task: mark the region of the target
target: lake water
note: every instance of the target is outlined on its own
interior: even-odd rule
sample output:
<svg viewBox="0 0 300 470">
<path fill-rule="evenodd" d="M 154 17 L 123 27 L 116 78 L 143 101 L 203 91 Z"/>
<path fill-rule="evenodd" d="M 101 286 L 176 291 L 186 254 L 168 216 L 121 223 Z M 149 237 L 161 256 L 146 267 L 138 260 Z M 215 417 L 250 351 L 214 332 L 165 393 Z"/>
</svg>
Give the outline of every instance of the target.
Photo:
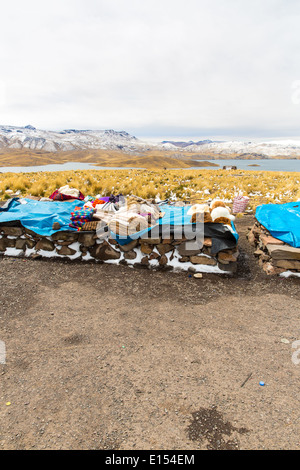
<svg viewBox="0 0 300 470">
<path fill-rule="evenodd" d="M 119 167 L 102 167 L 87 163 L 75 162 L 69 162 L 62 164 L 53 164 L 40 166 L 20 167 L 0 167 L 0 172 L 5 173 L 9 172 L 20 173 L 39 172 L 43 171 L 48 172 L 70 171 L 81 170 L 105 170 L 103 169 L 110 170 L 108 169 L 117 170 L 123 170 L 127 168 Z"/>
<path fill-rule="evenodd" d="M 263 171 L 300 172 L 300 160 L 291 160 L 287 159 L 277 160 L 272 159 L 266 160 L 211 160 L 209 161 L 220 166 L 216 167 L 192 167 L 191 169 L 199 170 L 208 169 L 221 169 L 225 166 L 235 166 L 240 170 Z M 112 167 L 102 167 L 91 164 L 78 162 L 69 162 L 61 165 L 56 164 L 40 166 L 22 167 L 0 167 L 0 172 L 4 173 L 11 172 L 17 173 L 24 172 L 39 172 L 44 171 L 50 172 L 82 170 L 94 169 L 95 170 L 119 170 L 130 169 L 132 168 Z M 252 165 L 260 165 L 258 166 L 250 166 Z"/>
<path fill-rule="evenodd" d="M 296 172 L 300 172 L 300 160 L 293 160 L 285 159 L 277 160 L 273 159 L 265 160 L 241 160 L 234 159 L 230 160 L 209 160 L 213 163 L 219 165 L 219 167 L 205 167 L 208 169 L 221 169 L 225 166 L 236 166 L 237 169 L 254 171 L 265 171 Z M 258 166 L 250 166 L 252 165 L 260 165 Z M 200 169 L 195 167 L 192 169 Z"/>
</svg>

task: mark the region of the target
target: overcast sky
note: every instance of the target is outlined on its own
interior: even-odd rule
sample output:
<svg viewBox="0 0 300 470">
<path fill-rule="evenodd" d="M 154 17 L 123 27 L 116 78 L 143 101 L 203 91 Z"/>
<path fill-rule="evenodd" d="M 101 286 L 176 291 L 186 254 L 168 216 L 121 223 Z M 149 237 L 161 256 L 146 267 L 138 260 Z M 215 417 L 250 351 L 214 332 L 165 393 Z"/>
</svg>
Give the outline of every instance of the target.
<svg viewBox="0 0 300 470">
<path fill-rule="evenodd" d="M 1 0 L 0 49 L 0 124 L 21 125 L 31 124 L 42 129 L 86 128 L 125 130 L 138 136 L 191 136 L 208 137 L 224 135 L 231 136 L 265 137 L 300 136 L 300 0 L 152 0 L 144 3 L 140 0 L 53 0 L 48 2 L 39 0 Z"/>
</svg>

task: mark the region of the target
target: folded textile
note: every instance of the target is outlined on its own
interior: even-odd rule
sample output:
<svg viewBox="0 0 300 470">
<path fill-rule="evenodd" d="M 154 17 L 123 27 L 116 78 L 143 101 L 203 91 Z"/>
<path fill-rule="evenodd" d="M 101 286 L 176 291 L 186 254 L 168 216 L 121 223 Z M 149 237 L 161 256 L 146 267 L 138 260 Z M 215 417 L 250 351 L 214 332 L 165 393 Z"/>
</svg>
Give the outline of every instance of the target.
<svg viewBox="0 0 300 470">
<path fill-rule="evenodd" d="M 123 195 L 121 194 L 117 195 L 111 195 L 109 198 L 109 202 L 116 203 L 122 202 L 126 200 L 125 199 Z"/>
<path fill-rule="evenodd" d="M 101 199 L 93 199 L 88 201 L 87 201 L 85 205 L 84 204 L 84 208 L 91 207 L 91 208 L 95 208 L 99 205 L 100 206 L 102 206 L 106 204 L 106 201 L 105 201 Z"/>
<path fill-rule="evenodd" d="M 91 221 L 93 217 L 95 210 L 94 208 L 85 208 L 75 207 L 75 209 L 71 214 L 71 221 L 69 224 L 70 227 L 79 229 L 83 227 L 85 223 Z"/>
<path fill-rule="evenodd" d="M 54 192 L 49 198 L 56 201 L 61 201 L 73 199 L 84 200 L 84 195 L 78 190 L 74 188 L 70 188 L 68 184 L 65 186 L 60 188 L 55 191 Z"/>
<path fill-rule="evenodd" d="M 99 220 L 105 220 L 107 223 L 117 211 L 117 208 L 115 204 L 110 202 L 108 202 L 103 205 L 97 205 L 95 209 L 96 209 L 94 216 L 94 218 L 98 219 Z"/>
<path fill-rule="evenodd" d="M 99 220 L 107 224 L 110 230 L 115 234 L 127 236 L 148 228 L 149 226 L 154 225 L 161 216 L 160 208 L 156 204 L 135 196 L 130 196 L 126 199 L 120 195 L 111 197 L 110 196 L 110 201 L 105 204 L 97 205 L 95 207 L 94 219 Z"/>
<path fill-rule="evenodd" d="M 119 234 L 117 235 L 127 236 L 148 228 L 149 227 L 148 218 L 141 215 L 133 211 L 119 212 L 121 213 L 116 213 L 114 217 L 109 221 L 108 226 L 110 230 L 114 233 Z"/>
<path fill-rule="evenodd" d="M 146 213 L 150 213 L 155 220 L 159 218 L 160 216 L 160 210 L 156 203 L 152 203 L 140 198 L 134 196 L 130 196 L 126 201 L 126 206 L 127 210 L 132 210 L 140 214 Z"/>
</svg>

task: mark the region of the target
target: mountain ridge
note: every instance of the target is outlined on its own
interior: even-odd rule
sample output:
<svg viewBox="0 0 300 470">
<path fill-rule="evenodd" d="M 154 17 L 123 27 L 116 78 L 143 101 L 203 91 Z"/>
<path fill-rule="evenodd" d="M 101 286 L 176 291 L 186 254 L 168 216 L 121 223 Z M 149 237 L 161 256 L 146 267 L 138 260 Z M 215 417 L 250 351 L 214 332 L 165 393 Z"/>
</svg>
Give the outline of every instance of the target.
<svg viewBox="0 0 300 470">
<path fill-rule="evenodd" d="M 300 158 L 300 141 L 285 140 L 256 142 L 235 140 L 227 141 L 216 141 L 208 139 L 196 141 L 170 140 L 154 143 L 141 140 L 125 131 L 116 131 L 112 129 L 100 130 L 93 130 L 67 129 L 56 131 L 40 130 L 29 124 L 23 127 L 0 125 L 0 150 L 26 150 L 48 152 L 84 151 L 89 150 L 115 150 L 130 154 L 143 154 L 150 151 L 173 152 L 198 157 L 207 156 L 211 158 L 227 158 L 234 155 L 234 158 L 245 158 L 246 155 L 255 159 L 262 158 Z"/>
<path fill-rule="evenodd" d="M 41 150 L 47 152 L 67 151 L 76 150 L 103 149 L 133 151 L 140 145 L 137 138 L 124 131 L 104 130 L 87 130 L 67 129 L 60 131 L 37 130 L 34 126 L 30 125 L 23 127 L 0 125 L 0 148 L 15 149 L 20 149 Z"/>
</svg>

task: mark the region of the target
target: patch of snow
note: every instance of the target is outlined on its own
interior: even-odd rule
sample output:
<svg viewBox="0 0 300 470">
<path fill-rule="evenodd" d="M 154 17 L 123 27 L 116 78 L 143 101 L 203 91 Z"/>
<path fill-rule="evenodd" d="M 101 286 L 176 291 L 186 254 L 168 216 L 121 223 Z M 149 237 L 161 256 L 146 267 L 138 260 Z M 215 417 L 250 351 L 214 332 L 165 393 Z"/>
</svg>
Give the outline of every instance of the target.
<svg viewBox="0 0 300 470">
<path fill-rule="evenodd" d="M 85 255 L 86 256 L 82 256 L 82 261 L 86 261 L 92 260 L 96 259 L 92 256 L 91 255 L 88 251 Z"/>
<path fill-rule="evenodd" d="M 49 251 L 44 250 L 40 250 L 36 252 L 38 254 L 42 256 L 42 257 L 49 258 L 57 257 L 61 256 L 55 251 L 57 250 Z"/>
<path fill-rule="evenodd" d="M 19 250 L 13 247 L 9 248 L 6 248 L 5 255 L 8 256 L 13 257 L 17 257 L 21 255 L 22 253 L 23 255 L 23 250 Z"/>
<path fill-rule="evenodd" d="M 300 273 L 295 273 L 291 271 L 286 271 L 282 273 L 281 272 L 279 276 L 285 278 L 294 277 L 292 276 L 296 277 L 300 277 Z"/>
<path fill-rule="evenodd" d="M 168 259 L 168 264 L 169 266 L 173 266 L 175 272 L 176 271 L 187 271 L 191 267 L 195 268 L 195 272 L 207 273 L 228 274 L 228 272 L 224 271 L 221 270 L 218 266 L 200 265 L 194 265 L 190 262 L 186 262 L 184 263 L 180 262 L 178 258 L 181 257 L 176 249 L 174 253 L 174 257 L 171 261 L 170 259 L 172 255 L 169 253 L 166 255 Z"/>
</svg>

